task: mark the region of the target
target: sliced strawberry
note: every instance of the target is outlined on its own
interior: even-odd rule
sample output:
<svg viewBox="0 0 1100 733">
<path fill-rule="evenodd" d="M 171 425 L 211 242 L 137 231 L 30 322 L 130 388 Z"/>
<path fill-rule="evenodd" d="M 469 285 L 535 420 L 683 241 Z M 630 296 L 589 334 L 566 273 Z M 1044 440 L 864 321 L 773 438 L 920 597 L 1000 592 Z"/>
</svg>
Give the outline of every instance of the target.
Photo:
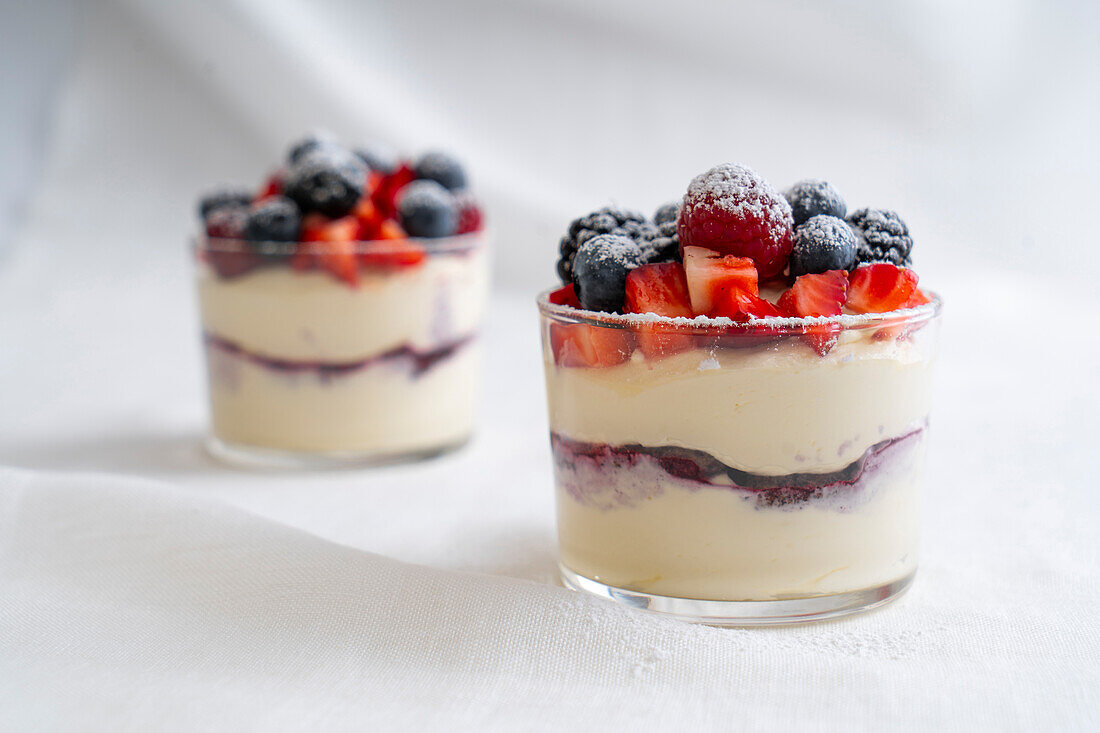
<svg viewBox="0 0 1100 733">
<path fill-rule="evenodd" d="M 392 216 L 395 211 L 395 200 L 398 192 L 406 185 L 415 179 L 415 173 L 407 164 L 403 163 L 392 172 L 381 179 L 371 195 L 373 203 L 384 216 Z"/>
<path fill-rule="evenodd" d="M 687 286 L 693 311 L 699 315 L 714 315 L 714 309 L 721 297 L 730 290 L 734 289 L 754 295 L 758 294 L 757 272 L 752 258 L 726 255 L 701 247 L 684 247 L 683 259 Z"/>
<path fill-rule="evenodd" d="M 920 325 L 914 326 L 910 324 L 899 324 L 901 325 L 886 326 L 874 332 L 872 338 L 877 341 L 881 341 L 904 338 L 920 328 Z M 925 293 L 918 288 L 916 288 L 905 303 L 900 307 L 905 308 L 914 308 L 931 302 L 931 298 Z"/>
<path fill-rule="evenodd" d="M 304 219 L 302 229 L 301 242 L 306 243 L 317 243 L 314 247 L 300 247 L 307 255 L 315 258 L 316 265 L 353 287 L 357 287 L 359 280 L 358 266 L 355 255 L 356 241 L 359 229 L 359 221 L 351 215 L 331 220 L 311 214 Z M 296 265 L 292 259 L 292 266 Z"/>
<path fill-rule="evenodd" d="M 393 240 L 406 239 L 408 235 L 399 223 L 395 220 L 391 219 L 387 219 L 381 223 L 378 229 L 376 238 L 380 240 Z"/>
<path fill-rule="evenodd" d="M 377 232 L 385 218 L 378 210 L 369 196 L 365 194 L 358 202 L 352 213 L 359 223 L 358 240 L 367 241 L 377 238 Z"/>
<path fill-rule="evenodd" d="M 714 315 L 727 317 L 737 321 L 747 321 L 751 317 L 760 318 L 783 315 L 778 307 L 756 295 L 738 290 L 732 289 L 724 293 L 717 303 L 714 310 Z"/>
<path fill-rule="evenodd" d="M 888 312 L 904 307 L 916 289 L 918 278 L 913 270 L 901 268 L 889 263 L 881 263 L 861 266 L 851 272 L 846 307 L 857 313 L 881 313 Z"/>
<path fill-rule="evenodd" d="M 806 274 L 797 278 L 791 288 L 780 297 L 778 306 L 782 314 L 793 317 L 824 316 L 833 316 L 841 314 L 848 285 L 847 273 L 842 270 L 832 270 L 817 274 Z M 836 345 L 839 336 L 840 326 L 835 324 L 822 324 L 804 327 L 802 339 L 823 357 Z"/>
<path fill-rule="evenodd" d="M 625 311 L 629 313 L 650 313 L 662 316 L 691 318 L 694 314 L 692 308 L 683 266 L 677 262 L 645 265 L 637 268 L 629 273 L 626 280 Z M 647 358 L 656 358 L 692 349 L 693 335 L 668 324 L 641 324 L 636 328 L 638 345 Z"/>
<path fill-rule="evenodd" d="M 549 293 L 548 300 L 552 303 L 558 305 L 564 305 L 579 309 L 582 307 L 576 294 L 574 284 L 571 283 Z"/>
<path fill-rule="evenodd" d="M 403 238 L 363 243 L 363 249 L 358 255 L 358 262 L 365 267 L 386 269 L 415 267 L 425 261 L 428 255 L 422 246 Z"/>
<path fill-rule="evenodd" d="M 930 303 L 932 298 L 918 288 L 915 288 L 912 294 L 903 306 L 905 308 L 913 308 Z"/>
<path fill-rule="evenodd" d="M 283 190 L 283 181 L 286 173 L 284 169 L 278 169 L 269 176 L 262 187 L 257 193 L 253 200 L 254 203 L 263 200 L 272 196 L 280 195 Z"/>
<path fill-rule="evenodd" d="M 621 364 L 629 358 L 633 350 L 633 335 L 629 330 L 598 326 L 582 323 L 568 324 L 550 323 L 551 348 L 557 364 L 564 367 L 606 367 Z"/>
</svg>

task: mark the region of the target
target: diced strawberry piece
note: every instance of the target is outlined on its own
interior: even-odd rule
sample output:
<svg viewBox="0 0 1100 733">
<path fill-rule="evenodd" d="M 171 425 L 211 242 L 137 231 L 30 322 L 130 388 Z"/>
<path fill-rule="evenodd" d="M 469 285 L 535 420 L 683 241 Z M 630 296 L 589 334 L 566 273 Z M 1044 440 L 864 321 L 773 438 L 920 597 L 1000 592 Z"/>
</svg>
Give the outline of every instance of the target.
<svg viewBox="0 0 1100 733">
<path fill-rule="evenodd" d="M 715 308 L 715 315 L 727 317 L 737 321 L 747 321 L 750 317 L 761 318 L 782 315 L 777 306 L 755 295 L 735 289 L 731 289 L 722 295 Z"/>
<path fill-rule="evenodd" d="M 210 250 L 203 251 L 203 257 L 216 272 L 220 276 L 227 279 L 240 276 L 260 266 L 263 262 L 261 256 L 250 250 L 245 249 L 238 251 Z"/>
<path fill-rule="evenodd" d="M 369 196 L 365 194 L 359 201 L 351 214 L 358 220 L 360 227 L 359 239 L 366 241 L 375 238 L 374 234 L 381 225 L 385 218 L 379 211 Z"/>
<path fill-rule="evenodd" d="M 483 217 L 481 210 L 470 196 L 462 196 L 459 200 L 459 205 L 456 229 L 456 234 L 465 234 L 481 230 Z"/>
<path fill-rule="evenodd" d="M 911 325 L 902 324 L 884 327 L 875 331 L 872 338 L 877 341 L 883 341 L 902 338 L 908 336 L 915 330 L 919 329 L 919 325 L 915 327 Z M 900 307 L 905 308 L 914 308 L 931 302 L 931 298 L 917 287 L 907 301 Z"/>
<path fill-rule="evenodd" d="M 312 214 L 304 218 L 302 229 L 301 242 L 306 243 L 317 243 L 314 247 L 304 246 L 299 248 L 299 254 L 314 258 L 317 266 L 354 287 L 358 286 L 359 274 L 355 254 L 355 242 L 359 228 L 359 221 L 353 216 L 346 216 L 338 219 L 330 220 L 321 216 Z M 291 263 L 292 267 L 308 269 L 308 265 L 301 262 L 295 263 L 296 254 Z"/>
<path fill-rule="evenodd" d="M 857 313 L 881 313 L 888 312 L 904 307 L 916 289 L 918 278 L 913 270 L 901 268 L 889 263 L 880 263 L 861 266 L 851 272 L 846 305 L 849 309 Z"/>
<path fill-rule="evenodd" d="M 564 305 L 579 309 L 582 307 L 576 294 L 574 284 L 571 283 L 549 293 L 548 300 L 552 303 L 558 305 Z"/>
<path fill-rule="evenodd" d="M 565 324 L 559 323 L 550 323 L 551 348 L 557 364 L 564 367 L 607 367 L 623 363 L 629 358 L 633 350 L 633 335 L 629 330 L 591 325 L 586 323 Z"/>
<path fill-rule="evenodd" d="M 395 200 L 398 192 L 406 185 L 415 179 L 415 174 L 409 166 L 403 163 L 391 173 L 383 177 L 376 188 L 372 192 L 372 202 L 384 216 L 392 216 L 395 211 Z"/>
<path fill-rule="evenodd" d="M 683 253 L 684 268 L 691 306 L 695 314 L 713 316 L 715 307 L 724 294 L 730 290 L 737 290 L 754 295 L 758 295 L 758 283 L 756 267 L 751 258 L 726 255 L 702 247 L 686 246 Z"/>
<path fill-rule="evenodd" d="M 629 313 L 650 313 L 662 316 L 690 318 L 694 317 L 683 266 L 674 262 L 645 265 L 634 269 L 628 274 L 626 282 L 625 311 Z M 693 346 L 693 336 L 672 325 L 654 323 L 638 325 L 636 329 L 638 345 L 647 358 L 656 358 L 688 350 Z"/>
<path fill-rule="evenodd" d="M 912 294 L 903 307 L 906 308 L 913 308 L 930 303 L 932 298 L 918 288 L 915 288 Z"/>
<path fill-rule="evenodd" d="M 363 249 L 358 255 L 359 263 L 365 267 L 386 269 L 393 268 L 407 268 L 419 265 L 427 259 L 427 253 L 423 247 L 404 238 L 384 240 L 362 244 Z"/>
<path fill-rule="evenodd" d="M 784 315 L 795 317 L 822 316 L 833 316 L 841 314 L 848 285 L 847 273 L 842 270 L 832 270 L 817 274 L 806 274 L 797 278 L 791 288 L 780 297 L 778 307 Z M 804 327 L 802 339 L 823 357 L 836 345 L 839 336 L 840 326 L 835 324 L 822 324 Z"/>
<path fill-rule="evenodd" d="M 377 239 L 382 240 L 393 240 L 406 239 L 408 235 L 399 223 L 395 220 L 391 219 L 387 219 L 381 223 L 377 232 Z"/>
<path fill-rule="evenodd" d="M 283 182 L 285 175 L 285 169 L 279 169 L 272 173 L 265 182 L 263 186 L 257 193 L 253 200 L 254 203 L 276 195 L 280 195 L 283 190 Z"/>
</svg>

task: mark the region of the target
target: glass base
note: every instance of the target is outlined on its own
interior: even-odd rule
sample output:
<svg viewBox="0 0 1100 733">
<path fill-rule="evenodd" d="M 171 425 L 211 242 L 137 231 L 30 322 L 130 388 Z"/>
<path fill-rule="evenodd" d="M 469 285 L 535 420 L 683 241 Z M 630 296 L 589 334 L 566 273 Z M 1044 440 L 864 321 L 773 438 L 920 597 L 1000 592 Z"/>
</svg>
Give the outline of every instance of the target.
<svg viewBox="0 0 1100 733">
<path fill-rule="evenodd" d="M 871 610 L 896 599 L 910 587 L 916 574 L 916 570 L 900 579 L 877 587 L 823 596 L 762 601 L 722 601 L 693 599 L 655 595 L 613 587 L 577 574 L 563 565 L 559 565 L 563 584 L 571 589 L 610 599 L 624 605 L 651 611 L 691 622 L 723 626 L 757 626 L 805 623 L 840 617 Z"/>
<path fill-rule="evenodd" d="M 380 466 L 420 461 L 440 456 L 460 449 L 470 441 L 471 436 L 467 435 L 455 442 L 440 446 L 406 452 L 385 454 L 349 452 L 314 453 L 277 450 L 245 445 L 227 443 L 214 436 L 208 436 L 204 443 L 207 453 L 217 460 L 237 468 L 269 470 L 337 470 Z"/>
</svg>

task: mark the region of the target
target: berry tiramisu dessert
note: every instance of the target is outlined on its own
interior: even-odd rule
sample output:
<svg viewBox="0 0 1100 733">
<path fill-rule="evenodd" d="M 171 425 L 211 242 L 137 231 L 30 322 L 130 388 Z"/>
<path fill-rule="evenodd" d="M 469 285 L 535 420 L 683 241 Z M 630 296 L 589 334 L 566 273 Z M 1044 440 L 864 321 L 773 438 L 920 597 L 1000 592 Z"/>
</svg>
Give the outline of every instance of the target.
<svg viewBox="0 0 1100 733">
<path fill-rule="evenodd" d="M 326 135 L 314 134 L 292 146 L 284 164 L 256 191 L 231 189 L 211 193 L 201 199 L 202 232 L 197 238 L 198 288 L 208 367 L 213 430 L 212 449 L 224 457 L 274 464 L 307 465 L 368 461 L 433 454 L 465 442 L 473 428 L 479 366 L 477 337 L 487 297 L 488 269 L 481 211 L 468 191 L 464 168 L 448 154 L 433 151 L 407 161 L 380 149 L 349 149 Z"/>
<path fill-rule="evenodd" d="M 911 263 L 912 240 L 905 222 L 892 210 L 865 208 L 849 214 L 844 198 L 825 180 L 804 180 L 780 194 L 749 167 L 724 163 L 692 179 L 681 201 L 662 206 L 652 219 L 621 208 L 604 208 L 573 221 L 562 240 L 558 273 L 564 285 L 540 296 L 552 450 L 555 466 L 561 563 L 565 584 L 641 607 L 712 623 L 779 623 L 829 617 L 873 607 L 903 592 L 917 568 L 923 451 L 940 308 L 938 297 L 920 288 Z"/>
</svg>

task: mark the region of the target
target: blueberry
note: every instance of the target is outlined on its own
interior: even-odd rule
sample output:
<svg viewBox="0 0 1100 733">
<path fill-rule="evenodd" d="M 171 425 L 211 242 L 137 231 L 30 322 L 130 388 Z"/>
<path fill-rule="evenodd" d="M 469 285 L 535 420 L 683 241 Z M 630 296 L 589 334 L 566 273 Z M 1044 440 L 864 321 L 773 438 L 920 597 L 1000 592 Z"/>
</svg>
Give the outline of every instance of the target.
<svg viewBox="0 0 1100 733">
<path fill-rule="evenodd" d="M 331 218 L 339 218 L 349 213 L 355 206 L 363 192 L 366 179 L 366 167 L 356 155 L 342 149 L 325 147 L 316 149 L 301 156 L 288 172 L 284 184 L 284 194 L 294 200 L 302 211 L 306 213 L 315 211 Z"/>
<path fill-rule="evenodd" d="M 664 204 L 659 208 L 654 215 L 654 223 L 658 226 L 670 222 L 674 223 L 678 220 L 680 211 L 681 201 L 675 201 Z"/>
<path fill-rule="evenodd" d="M 273 196 L 258 204 L 250 211 L 244 225 L 244 238 L 252 242 L 260 243 L 271 242 L 293 242 L 298 241 L 301 223 L 301 213 L 294 201 L 282 196 Z M 272 251 L 264 254 L 275 255 L 279 252 Z"/>
<path fill-rule="evenodd" d="M 288 164 L 292 165 L 296 163 L 305 155 L 316 150 L 327 148 L 338 148 L 339 146 L 332 134 L 323 130 L 318 130 L 309 134 L 305 137 L 293 144 L 288 151 L 287 158 Z"/>
<path fill-rule="evenodd" d="M 246 207 L 251 203 L 252 194 L 247 190 L 235 188 L 214 190 L 200 199 L 199 209 L 200 217 L 205 219 L 215 210 L 225 207 Z"/>
<path fill-rule="evenodd" d="M 612 312 L 621 311 L 624 303 L 626 278 L 630 271 L 643 263 L 642 245 L 628 236 L 609 234 L 600 234 L 585 241 L 578 249 L 574 260 L 572 273 L 578 297 L 584 309 Z"/>
<path fill-rule="evenodd" d="M 455 197 L 445 188 L 434 180 L 423 180 L 410 183 L 399 192 L 397 199 L 397 208 L 401 223 L 406 232 L 412 236 L 433 238 L 447 236 L 454 233 L 457 222 L 457 209 Z"/>
<path fill-rule="evenodd" d="M 436 151 L 431 151 L 422 155 L 412 166 L 417 179 L 425 179 L 437 182 L 447 189 L 453 191 L 464 189 L 467 184 L 466 174 L 460 163 L 447 153 Z"/>
<path fill-rule="evenodd" d="M 829 215 L 843 219 L 846 214 L 846 204 L 841 196 L 832 185 L 825 181 L 816 179 L 806 179 L 796 183 L 787 190 L 784 195 L 791 207 L 795 226 L 802 224 L 812 217 L 819 215 Z"/>
<path fill-rule="evenodd" d="M 858 235 L 858 263 L 886 262 L 899 266 L 910 266 L 913 242 L 906 224 L 894 211 L 882 209 L 859 209 L 848 218 L 848 222 Z"/>
<path fill-rule="evenodd" d="M 858 237 L 849 225 L 842 219 L 828 215 L 816 215 L 795 229 L 793 247 L 789 260 L 790 274 L 795 277 L 805 274 L 821 273 L 830 270 L 851 270 L 856 264 Z"/>
<path fill-rule="evenodd" d="M 371 171 L 384 175 L 388 175 L 398 168 L 399 162 L 397 155 L 385 147 L 376 145 L 358 148 L 354 152 L 367 167 Z"/>
</svg>

